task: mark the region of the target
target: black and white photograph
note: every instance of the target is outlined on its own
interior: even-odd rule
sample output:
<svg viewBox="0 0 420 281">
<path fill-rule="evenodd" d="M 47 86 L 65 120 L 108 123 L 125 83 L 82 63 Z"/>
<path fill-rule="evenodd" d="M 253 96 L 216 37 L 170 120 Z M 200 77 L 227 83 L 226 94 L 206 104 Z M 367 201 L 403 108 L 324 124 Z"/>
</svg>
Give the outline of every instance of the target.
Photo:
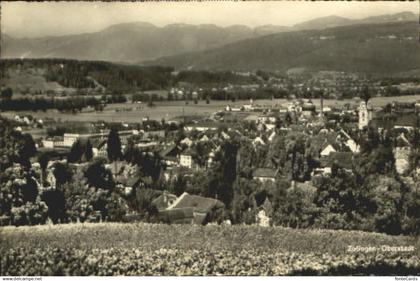
<svg viewBox="0 0 420 281">
<path fill-rule="evenodd" d="M 241 276 L 275 276 L 283 278 L 322 276 L 382 276 L 391 280 L 417 281 L 420 271 L 420 1 L 414 1 L 77 1 L 1 2 L 0 73 L 0 276 L 3 281 L 40 280 L 58 276 L 110 276 L 147 278 L 151 276 L 215 276 L 231 278 Z"/>
</svg>

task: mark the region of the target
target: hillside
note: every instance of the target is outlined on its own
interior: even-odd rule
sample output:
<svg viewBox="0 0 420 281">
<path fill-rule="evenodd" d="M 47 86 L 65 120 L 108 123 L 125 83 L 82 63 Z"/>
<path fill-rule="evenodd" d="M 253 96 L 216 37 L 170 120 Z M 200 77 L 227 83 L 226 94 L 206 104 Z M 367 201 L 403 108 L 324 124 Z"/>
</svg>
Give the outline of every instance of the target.
<svg viewBox="0 0 420 281">
<path fill-rule="evenodd" d="M 418 273 L 420 269 L 420 261 L 418 256 L 419 242 L 413 237 L 397 236 L 351 231 L 316 230 L 291 229 L 279 227 L 237 226 L 216 226 L 137 224 L 100 223 L 96 224 L 74 224 L 22 227 L 0 227 L 0 249 L 2 253 L 0 264 L 3 275 L 76 275 L 272 275 L 391 275 L 406 275 Z M 393 251 L 385 247 L 400 247 L 405 250 Z M 349 247 L 359 247 L 360 250 L 351 251 Z"/>
<path fill-rule="evenodd" d="M 322 29 L 334 27 L 341 26 L 349 25 L 357 23 L 357 21 L 342 17 L 336 16 L 326 16 L 328 17 L 324 17 L 311 20 L 295 25 L 294 27 L 301 30 L 308 29 Z"/>
<path fill-rule="evenodd" d="M 81 61 L 62 59 L 27 59 L 23 60 L 15 59 L 4 59 L 0 61 L 0 87 L 10 87 L 13 91 L 15 97 L 20 95 L 33 94 L 43 94 L 80 93 L 80 88 L 81 90 L 99 94 L 127 91 L 150 90 L 159 90 L 168 86 L 171 81 L 171 68 L 157 67 L 144 67 L 136 65 L 128 65 L 99 61 Z"/>
<path fill-rule="evenodd" d="M 291 31 L 321 29 L 346 25 L 355 25 L 363 23 L 375 23 L 409 21 L 416 21 L 418 16 L 409 12 L 392 15 L 386 15 L 358 20 L 354 20 L 333 16 L 315 19 L 292 26 L 265 25 L 252 28 L 242 25 L 237 25 L 222 27 L 210 24 L 195 25 L 185 24 L 172 24 L 162 27 L 158 27 L 152 24 L 144 22 L 137 22 L 117 24 L 96 32 L 63 36 L 55 36 L 36 38 L 14 38 L 12 34 L 1 34 L 1 58 L 61 58 L 85 60 L 100 60 L 117 62 L 132 63 L 156 59 L 160 57 L 176 55 L 184 53 L 208 50 L 246 39 L 257 38 L 261 36 Z"/>
<path fill-rule="evenodd" d="M 254 39 L 245 40 L 214 49 L 158 59 L 150 63 L 168 66 L 172 66 L 178 69 L 224 69 L 247 70 L 262 69 L 286 71 L 291 68 L 300 67 L 315 70 L 331 70 L 355 72 L 369 72 L 389 74 L 412 70 L 418 68 L 420 64 L 420 47 L 417 40 L 418 34 L 418 23 L 413 22 L 356 25 L 318 30 L 312 30 L 274 34 Z"/>
<path fill-rule="evenodd" d="M 324 29 L 334 27 L 353 25 L 360 24 L 373 24 L 386 23 L 408 21 L 418 21 L 418 15 L 410 12 L 395 13 L 397 14 L 374 16 L 361 19 L 350 19 L 333 15 L 325 17 L 318 18 L 301 23 L 294 26 L 295 30 L 320 29 Z"/>
</svg>

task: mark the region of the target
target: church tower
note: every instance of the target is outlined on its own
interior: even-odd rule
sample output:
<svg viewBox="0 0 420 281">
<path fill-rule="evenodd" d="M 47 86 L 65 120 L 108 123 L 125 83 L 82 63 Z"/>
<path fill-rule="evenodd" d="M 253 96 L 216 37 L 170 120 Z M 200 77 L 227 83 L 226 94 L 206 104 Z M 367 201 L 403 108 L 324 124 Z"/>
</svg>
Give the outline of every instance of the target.
<svg viewBox="0 0 420 281">
<path fill-rule="evenodd" d="M 359 121 L 358 125 L 360 130 L 361 130 L 369 125 L 369 123 L 372 119 L 372 109 L 369 103 L 364 101 L 363 100 L 360 104 L 359 109 Z"/>
</svg>

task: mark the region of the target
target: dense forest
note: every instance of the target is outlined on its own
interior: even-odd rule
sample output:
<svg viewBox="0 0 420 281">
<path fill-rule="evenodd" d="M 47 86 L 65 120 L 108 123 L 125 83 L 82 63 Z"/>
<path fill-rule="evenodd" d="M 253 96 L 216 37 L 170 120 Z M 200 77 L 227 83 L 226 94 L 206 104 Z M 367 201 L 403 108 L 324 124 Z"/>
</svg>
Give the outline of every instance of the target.
<svg viewBox="0 0 420 281">
<path fill-rule="evenodd" d="M 17 59 L 8 59 L 0 61 L 0 69 L 4 79 L 7 73 L 7 69 L 12 67 L 31 68 L 41 68 L 46 69 L 46 77 L 48 81 L 54 81 L 66 87 L 72 87 L 77 89 L 96 86 L 92 79 L 106 88 L 111 92 L 115 90 L 123 91 L 132 90 L 150 90 L 166 88 L 170 84 L 172 68 L 155 66 L 144 67 L 136 65 L 123 65 L 100 61 L 82 61 L 62 59 L 27 59 L 23 60 Z"/>
</svg>

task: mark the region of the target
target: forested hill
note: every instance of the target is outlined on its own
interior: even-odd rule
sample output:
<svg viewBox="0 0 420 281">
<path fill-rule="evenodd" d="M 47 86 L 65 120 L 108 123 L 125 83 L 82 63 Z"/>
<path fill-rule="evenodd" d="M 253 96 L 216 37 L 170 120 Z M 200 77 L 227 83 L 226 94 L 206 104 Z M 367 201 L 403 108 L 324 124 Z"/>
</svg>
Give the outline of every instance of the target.
<svg viewBox="0 0 420 281">
<path fill-rule="evenodd" d="M 222 47 L 206 51 L 190 53 L 162 58 L 148 63 L 175 67 L 179 69 L 224 69 L 247 70 L 261 69 L 286 71 L 291 68 L 300 67 L 315 70 L 333 70 L 353 72 L 369 72 L 387 74 L 393 74 L 420 68 L 420 45 L 418 41 L 418 22 L 399 22 L 393 23 L 356 25 L 318 30 L 312 30 L 282 33 L 270 35 L 254 39 L 245 40 Z"/>
<path fill-rule="evenodd" d="M 109 92 L 115 91 L 136 90 L 155 90 L 165 88 L 169 85 L 173 69 L 169 67 L 152 66 L 124 65 L 107 62 L 97 61 L 83 61 L 60 59 L 4 59 L 0 61 L 0 79 L 3 85 L 19 91 L 30 91 L 37 87 L 41 91 L 45 91 L 49 82 L 57 82 L 58 84 L 67 88 L 97 88 L 99 84 L 105 90 Z"/>
</svg>

